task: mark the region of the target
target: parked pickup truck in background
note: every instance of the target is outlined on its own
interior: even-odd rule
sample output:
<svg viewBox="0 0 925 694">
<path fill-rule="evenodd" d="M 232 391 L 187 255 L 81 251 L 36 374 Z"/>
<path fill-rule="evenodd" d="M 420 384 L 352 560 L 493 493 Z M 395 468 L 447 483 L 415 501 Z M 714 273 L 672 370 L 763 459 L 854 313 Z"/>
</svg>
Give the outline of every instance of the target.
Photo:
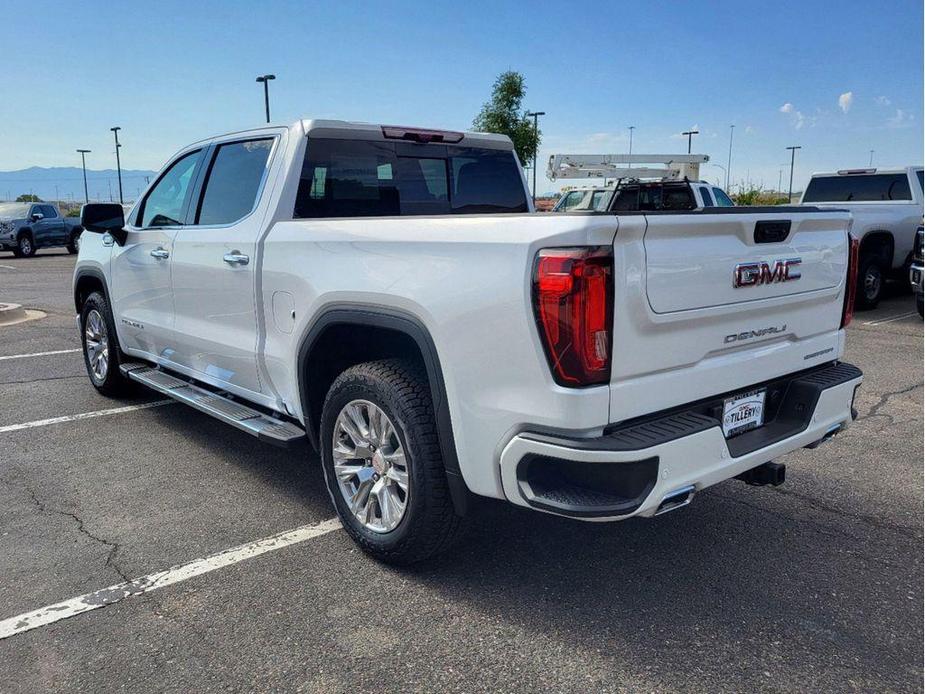
<svg viewBox="0 0 925 694">
<path fill-rule="evenodd" d="M 723 190 L 704 181 L 629 181 L 616 186 L 591 186 L 578 188 L 564 192 L 552 211 L 556 212 L 579 211 L 608 211 L 629 211 L 690 210 L 709 207 L 735 207 L 734 203 Z"/>
<path fill-rule="evenodd" d="M 0 250 L 12 251 L 16 257 L 31 257 L 38 248 L 64 246 L 72 254 L 78 253 L 82 228 L 78 219 L 62 217 L 55 205 L 49 203 L 11 202 L 0 204 Z"/>
<path fill-rule="evenodd" d="M 851 212 L 854 218 L 851 234 L 860 241 L 860 264 L 858 276 L 857 307 L 866 309 L 875 307 L 883 296 L 884 282 L 888 278 L 905 282 L 909 275 L 915 232 L 923 219 L 923 167 L 909 167 L 900 169 L 855 169 L 813 174 L 800 203 L 821 207 L 845 209 Z"/>
<path fill-rule="evenodd" d="M 427 558 L 446 547 L 480 495 L 564 517 L 601 521 L 656 515 L 682 507 L 704 488 L 735 476 L 753 485 L 783 483 L 784 465 L 769 462 L 799 448 L 818 446 L 850 424 L 861 371 L 841 361 L 851 312 L 857 247 L 848 241 L 849 213 L 809 208 L 704 208 L 677 213 L 535 214 L 512 144 L 503 136 L 316 120 L 229 134 L 195 143 L 175 154 L 125 219 L 119 205 L 91 204 L 82 209 L 86 235 L 74 273 L 74 299 L 89 379 L 102 394 L 119 396 L 134 382 L 176 399 L 271 444 L 287 445 L 306 438 L 318 452 L 330 498 L 347 532 L 364 550 L 384 561 L 404 563 Z"/>
</svg>

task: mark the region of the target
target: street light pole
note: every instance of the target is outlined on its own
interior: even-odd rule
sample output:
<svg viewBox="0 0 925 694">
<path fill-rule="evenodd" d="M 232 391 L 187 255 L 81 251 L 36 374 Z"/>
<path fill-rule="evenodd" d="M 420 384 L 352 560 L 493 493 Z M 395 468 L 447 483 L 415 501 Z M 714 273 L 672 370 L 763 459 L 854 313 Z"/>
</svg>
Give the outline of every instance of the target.
<svg viewBox="0 0 925 694">
<path fill-rule="evenodd" d="M 630 133 L 629 146 L 629 150 L 628 154 L 632 156 L 633 140 L 633 132 L 636 128 L 636 126 L 628 126 L 629 131 Z"/>
<path fill-rule="evenodd" d="M 682 136 L 688 136 L 688 154 L 692 153 L 691 152 L 692 142 L 692 136 L 700 133 L 696 130 L 687 131 L 682 133 Z"/>
<path fill-rule="evenodd" d="M 544 112 L 528 112 L 526 117 L 533 117 L 534 121 L 534 128 L 535 142 L 536 146 L 534 150 L 533 175 L 533 201 L 536 202 L 536 181 L 537 173 L 538 151 L 538 117 L 547 114 Z"/>
<path fill-rule="evenodd" d="M 121 173 L 120 155 L 119 150 L 121 146 L 118 140 L 118 132 L 121 128 L 117 126 L 110 129 L 114 134 L 115 142 L 117 165 L 117 169 L 120 204 L 123 204 L 123 195 Z"/>
<path fill-rule="evenodd" d="M 869 151 L 870 153 L 869 167 L 872 167 L 874 151 L 876 151 L 872 149 Z"/>
<path fill-rule="evenodd" d="M 730 126 L 730 133 L 729 148 L 727 165 L 726 172 L 726 177 L 725 188 L 728 194 L 729 185 L 730 181 L 731 163 L 733 140 L 733 135 L 735 126 L 734 124 Z"/>
<path fill-rule="evenodd" d="M 274 80 L 276 77 L 272 73 L 256 77 L 256 82 L 263 83 L 264 87 L 265 101 L 265 106 L 266 122 L 270 124 L 270 113 L 268 89 L 269 81 Z"/>
<path fill-rule="evenodd" d="M 791 150 L 791 156 L 790 179 L 788 191 L 788 203 L 789 205 L 792 198 L 792 189 L 794 168 L 795 158 L 795 154 L 796 150 L 801 149 L 801 146 L 790 146 L 785 149 Z"/>
<path fill-rule="evenodd" d="M 85 155 L 91 152 L 91 150 L 85 149 L 77 149 L 76 151 L 81 154 L 82 161 L 83 177 L 84 186 L 85 192 L 85 202 L 89 203 L 88 189 L 87 182 L 86 170 Z"/>
</svg>

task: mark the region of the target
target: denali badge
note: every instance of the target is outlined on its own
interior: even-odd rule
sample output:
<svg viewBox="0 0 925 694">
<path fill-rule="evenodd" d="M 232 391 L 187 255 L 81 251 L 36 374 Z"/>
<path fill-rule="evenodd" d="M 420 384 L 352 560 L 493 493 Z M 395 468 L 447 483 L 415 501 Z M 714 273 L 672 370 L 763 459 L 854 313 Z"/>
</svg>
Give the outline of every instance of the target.
<svg viewBox="0 0 925 694">
<path fill-rule="evenodd" d="M 800 258 L 774 260 L 772 266 L 765 262 L 742 263 L 735 266 L 733 284 L 735 288 L 791 281 L 802 277 L 797 267 L 802 263 Z"/>
<path fill-rule="evenodd" d="M 779 326 L 771 326 L 757 330 L 753 330 L 725 336 L 724 341 L 726 344 L 750 339 L 784 332 L 787 327 L 786 323 Z"/>
</svg>

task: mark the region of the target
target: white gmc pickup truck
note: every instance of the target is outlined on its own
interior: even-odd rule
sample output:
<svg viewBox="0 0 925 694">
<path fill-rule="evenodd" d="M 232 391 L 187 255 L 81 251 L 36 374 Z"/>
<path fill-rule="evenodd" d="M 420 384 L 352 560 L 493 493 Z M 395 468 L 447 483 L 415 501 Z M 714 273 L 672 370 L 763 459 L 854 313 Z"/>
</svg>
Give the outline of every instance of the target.
<svg viewBox="0 0 925 694">
<path fill-rule="evenodd" d="M 82 216 L 85 233 L 74 277 L 74 297 L 89 379 L 104 395 L 119 396 L 135 381 L 271 443 L 286 445 L 306 439 L 318 452 L 332 502 L 347 531 L 363 549 L 382 560 L 405 564 L 444 549 L 479 495 L 570 518 L 606 520 L 655 515 L 684 506 L 701 489 L 735 476 L 753 484 L 780 484 L 785 468 L 772 460 L 801 447 L 814 447 L 849 425 L 862 372 L 841 360 L 851 311 L 857 248 L 848 241 L 849 214 L 810 208 L 719 208 L 659 212 L 535 214 L 511 141 L 502 136 L 315 120 L 224 135 L 185 147 L 170 160 L 127 217 L 117 205 L 85 205 Z"/>
</svg>

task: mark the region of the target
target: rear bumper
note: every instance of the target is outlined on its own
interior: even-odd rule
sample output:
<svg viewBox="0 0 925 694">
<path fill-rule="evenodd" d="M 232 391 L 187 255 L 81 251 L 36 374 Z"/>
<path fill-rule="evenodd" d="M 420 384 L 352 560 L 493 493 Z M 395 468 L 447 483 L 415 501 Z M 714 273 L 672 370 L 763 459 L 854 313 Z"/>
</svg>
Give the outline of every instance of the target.
<svg viewBox="0 0 925 694">
<path fill-rule="evenodd" d="M 923 295 L 923 264 L 914 262 L 911 266 L 909 278 L 914 293 L 918 295 Z"/>
<path fill-rule="evenodd" d="M 737 475 L 800 448 L 815 445 L 847 427 L 852 420 L 854 394 L 862 379 L 862 372 L 851 364 L 837 363 L 741 390 L 767 387 L 769 400 L 765 426 L 726 440 L 714 407 L 725 395 L 621 426 L 596 439 L 571 439 L 526 432 L 515 436 L 501 453 L 501 477 L 505 495 L 512 503 L 551 513 L 590 520 L 619 520 L 634 516 L 654 516 L 666 500 L 684 491 L 685 500 L 700 490 Z"/>
</svg>

